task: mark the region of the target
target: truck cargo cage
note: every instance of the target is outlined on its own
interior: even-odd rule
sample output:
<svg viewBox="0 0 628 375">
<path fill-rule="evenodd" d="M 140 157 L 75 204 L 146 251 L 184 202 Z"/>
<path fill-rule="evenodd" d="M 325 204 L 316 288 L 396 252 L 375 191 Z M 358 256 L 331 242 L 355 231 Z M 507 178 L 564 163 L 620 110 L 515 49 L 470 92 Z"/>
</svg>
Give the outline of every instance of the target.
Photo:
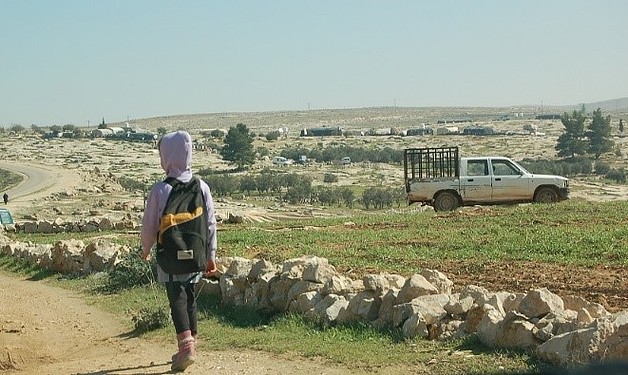
<svg viewBox="0 0 628 375">
<path fill-rule="evenodd" d="M 459 154 L 458 147 L 440 147 L 438 148 L 412 148 L 404 150 L 404 178 L 407 185 L 410 180 L 417 179 L 430 179 L 459 177 Z"/>
</svg>

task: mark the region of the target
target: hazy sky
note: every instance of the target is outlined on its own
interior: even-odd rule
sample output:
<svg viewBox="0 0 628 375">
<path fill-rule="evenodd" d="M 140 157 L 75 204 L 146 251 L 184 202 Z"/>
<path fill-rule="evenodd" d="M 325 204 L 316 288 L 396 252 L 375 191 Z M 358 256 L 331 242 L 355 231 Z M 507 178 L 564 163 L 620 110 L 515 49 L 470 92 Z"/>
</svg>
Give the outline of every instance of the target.
<svg viewBox="0 0 628 375">
<path fill-rule="evenodd" d="M 84 125 L 138 118 L 180 114 L 388 106 L 420 107 L 431 106 L 485 106 L 578 104 L 628 96 L 628 0 L 492 0 L 421 1 L 327 0 L 174 1 L 148 0 L 4 0 L 0 2 L 0 125 Z"/>
</svg>

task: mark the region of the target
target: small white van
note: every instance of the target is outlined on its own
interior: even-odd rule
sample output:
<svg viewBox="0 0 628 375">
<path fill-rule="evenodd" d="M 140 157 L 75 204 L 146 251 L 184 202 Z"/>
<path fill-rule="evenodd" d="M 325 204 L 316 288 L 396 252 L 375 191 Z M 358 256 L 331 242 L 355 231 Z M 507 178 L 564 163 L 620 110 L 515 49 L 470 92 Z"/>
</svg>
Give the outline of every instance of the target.
<svg viewBox="0 0 628 375">
<path fill-rule="evenodd" d="M 288 159 L 284 157 L 279 156 L 275 156 L 272 161 L 273 164 L 276 165 L 280 165 L 280 166 L 293 164 L 293 160 L 292 159 Z"/>
</svg>

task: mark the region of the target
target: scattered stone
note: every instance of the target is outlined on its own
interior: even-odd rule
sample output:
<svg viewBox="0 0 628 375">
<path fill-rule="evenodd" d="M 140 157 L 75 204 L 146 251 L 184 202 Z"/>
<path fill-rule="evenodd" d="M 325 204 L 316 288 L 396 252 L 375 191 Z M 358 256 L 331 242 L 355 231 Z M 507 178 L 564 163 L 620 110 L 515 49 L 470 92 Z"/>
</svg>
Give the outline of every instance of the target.
<svg viewBox="0 0 628 375">
<path fill-rule="evenodd" d="M 366 275 L 362 280 L 354 280 L 341 274 L 324 258 L 307 256 L 287 260 L 280 265 L 275 265 L 266 260 L 231 257 L 218 258 L 217 263 L 219 281 L 203 281 L 196 287 L 204 293 L 219 294 L 224 305 L 243 306 L 272 313 L 292 312 L 301 314 L 326 326 L 337 324 L 367 323 L 379 329 L 400 327 L 405 338 L 420 337 L 431 339 L 446 340 L 476 333 L 483 343 L 491 347 L 532 350 L 543 360 L 562 366 L 628 358 L 628 310 L 612 316 L 601 305 L 576 297 L 568 297 L 564 299 L 544 288 L 533 290 L 524 295 L 507 292 L 489 292 L 484 288 L 472 285 L 464 287 L 459 293 L 452 293 L 453 285 L 445 275 L 435 270 L 426 270 L 407 279 L 393 274 Z M 0 249 L 3 254 L 24 259 L 31 263 L 63 273 L 100 273 L 112 268 L 119 261 L 121 255 L 130 251 L 128 247 L 115 245 L 101 239 L 87 245 L 78 240 L 64 240 L 52 245 L 35 245 L 28 243 L 15 242 L 0 234 Z M 60 219 L 51 222 L 35 221 L 22 224 L 20 230 L 56 230 L 59 226 L 67 230 L 83 230 L 92 226 L 97 228 L 117 225 L 106 219 L 84 223 L 67 223 Z"/>
</svg>

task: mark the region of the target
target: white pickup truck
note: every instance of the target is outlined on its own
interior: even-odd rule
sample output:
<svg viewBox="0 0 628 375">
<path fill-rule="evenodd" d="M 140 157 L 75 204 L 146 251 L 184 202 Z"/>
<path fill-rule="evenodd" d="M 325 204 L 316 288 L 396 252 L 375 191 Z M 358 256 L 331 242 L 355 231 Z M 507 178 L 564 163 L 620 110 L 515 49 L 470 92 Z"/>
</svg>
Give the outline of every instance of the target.
<svg viewBox="0 0 628 375">
<path fill-rule="evenodd" d="M 532 174 L 510 158 L 493 156 L 485 157 L 469 157 L 459 158 L 458 147 L 441 147 L 437 148 L 413 148 L 404 150 L 404 176 L 408 202 L 410 204 L 417 202 L 433 206 L 436 211 L 451 211 L 461 206 L 505 204 L 530 202 L 551 203 L 568 199 L 569 189 L 569 181 L 565 177 L 549 175 Z"/>
</svg>

